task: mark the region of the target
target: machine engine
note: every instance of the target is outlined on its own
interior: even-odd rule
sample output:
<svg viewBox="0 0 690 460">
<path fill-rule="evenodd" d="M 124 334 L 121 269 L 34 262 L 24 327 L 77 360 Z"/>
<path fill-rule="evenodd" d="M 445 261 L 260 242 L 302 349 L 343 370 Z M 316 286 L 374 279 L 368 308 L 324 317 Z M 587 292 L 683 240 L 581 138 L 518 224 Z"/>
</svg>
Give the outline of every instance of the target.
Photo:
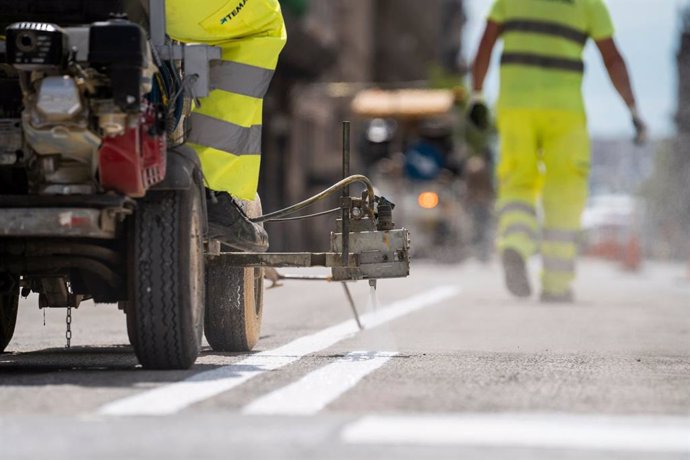
<svg viewBox="0 0 690 460">
<path fill-rule="evenodd" d="M 29 193 L 50 194 L 88 194 L 106 191 L 113 191 L 133 197 L 142 197 L 149 187 L 163 180 L 165 172 L 166 133 L 163 103 L 151 97 L 154 78 L 157 72 L 145 31 L 139 25 L 123 19 L 115 19 L 81 27 L 62 28 L 55 24 L 27 22 L 11 24 L 6 31 L 6 66 L 14 72 L 20 88 L 22 109 L 18 118 L 0 118 L 0 140 L 12 146 L 0 148 L 0 165 L 23 162 L 28 171 Z M 23 147 L 17 149 L 17 143 L 23 136 Z M 4 96 L 2 106 L 9 105 Z"/>
</svg>

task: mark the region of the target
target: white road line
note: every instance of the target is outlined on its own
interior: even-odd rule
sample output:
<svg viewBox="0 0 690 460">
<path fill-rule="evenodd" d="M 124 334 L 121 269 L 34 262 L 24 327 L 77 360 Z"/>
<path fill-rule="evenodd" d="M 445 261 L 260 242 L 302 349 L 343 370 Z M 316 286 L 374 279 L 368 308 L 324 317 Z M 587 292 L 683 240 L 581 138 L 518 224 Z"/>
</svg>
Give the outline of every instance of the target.
<svg viewBox="0 0 690 460">
<path fill-rule="evenodd" d="M 690 453 L 690 418 L 672 417 L 620 417 L 530 414 L 474 414 L 470 415 L 420 416 L 368 416 L 346 427 L 341 434 L 343 441 L 354 444 L 380 444 L 448 446 L 476 446 L 542 448 L 596 451 L 613 451 Z"/>
<path fill-rule="evenodd" d="M 256 414 L 267 415 L 271 414 L 290 415 L 311 415 L 315 414 L 353 387 L 369 374 L 382 366 L 398 353 L 394 352 L 362 352 L 349 353 L 341 359 L 306 375 L 302 379 L 266 395 L 245 406 L 242 412 L 246 414 Z"/>
<path fill-rule="evenodd" d="M 320 351 L 356 334 L 358 330 L 354 320 L 350 320 L 311 335 L 297 339 L 279 348 L 255 354 L 238 363 L 229 365 L 194 375 L 185 380 L 164 386 L 104 405 L 98 410 L 98 414 L 119 416 L 136 415 L 163 415 L 175 413 L 193 404 L 207 399 L 234 388 L 263 373 L 281 368 L 297 361 L 307 355 Z M 457 295 L 461 290 L 454 286 L 441 286 L 395 303 L 374 313 L 369 313 L 362 316 L 362 320 L 368 328 L 372 328 Z"/>
</svg>

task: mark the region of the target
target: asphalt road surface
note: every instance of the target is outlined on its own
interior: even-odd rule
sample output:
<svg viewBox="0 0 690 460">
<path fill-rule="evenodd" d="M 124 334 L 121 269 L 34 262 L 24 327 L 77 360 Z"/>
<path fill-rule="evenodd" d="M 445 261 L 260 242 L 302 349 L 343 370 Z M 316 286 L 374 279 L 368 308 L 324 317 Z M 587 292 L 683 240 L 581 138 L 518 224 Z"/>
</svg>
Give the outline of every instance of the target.
<svg viewBox="0 0 690 460">
<path fill-rule="evenodd" d="M 39 312 L 34 296 L 22 301 L 16 336 L 0 360 L 0 459 L 187 459 L 191 458 L 408 459 L 432 458 L 529 459 L 690 459 L 690 283 L 685 266 L 647 264 L 640 274 L 626 273 L 607 263 L 586 260 L 581 266 L 577 285 L 578 301 L 575 305 L 544 305 L 535 300 L 515 301 L 502 288 L 498 266 L 415 264 L 410 279 L 379 282 L 377 308 L 369 303 L 369 286 L 365 283 L 351 286 L 367 329 L 358 333 L 340 284 L 293 282 L 266 292 L 262 338 L 254 354 L 217 354 L 207 348 L 190 371 L 142 371 L 127 343 L 124 315 L 114 306 L 85 304 L 73 314 L 72 349 L 64 349 L 65 311 L 51 310 Z"/>
</svg>

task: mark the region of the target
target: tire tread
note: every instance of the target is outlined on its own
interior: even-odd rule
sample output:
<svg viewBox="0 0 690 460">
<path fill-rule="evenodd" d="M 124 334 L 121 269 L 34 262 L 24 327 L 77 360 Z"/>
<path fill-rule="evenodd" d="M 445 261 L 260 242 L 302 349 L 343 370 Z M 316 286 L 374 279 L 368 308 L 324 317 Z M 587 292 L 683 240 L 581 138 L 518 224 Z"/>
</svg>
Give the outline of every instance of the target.
<svg viewBox="0 0 690 460">
<path fill-rule="evenodd" d="M 180 254 L 188 238 L 182 226 L 193 217 L 184 211 L 191 208 L 191 202 L 187 203 L 180 191 L 152 191 L 143 199 L 134 223 L 134 272 L 133 289 L 135 340 L 134 347 L 139 360 L 144 367 L 152 369 L 181 369 L 191 367 L 200 351 L 200 344 L 190 329 L 193 325 L 184 323 L 191 321 L 183 313 L 183 308 L 191 308 L 184 303 L 189 301 L 183 291 L 190 288 L 183 281 L 190 267 L 183 267 L 186 257 Z"/>
</svg>

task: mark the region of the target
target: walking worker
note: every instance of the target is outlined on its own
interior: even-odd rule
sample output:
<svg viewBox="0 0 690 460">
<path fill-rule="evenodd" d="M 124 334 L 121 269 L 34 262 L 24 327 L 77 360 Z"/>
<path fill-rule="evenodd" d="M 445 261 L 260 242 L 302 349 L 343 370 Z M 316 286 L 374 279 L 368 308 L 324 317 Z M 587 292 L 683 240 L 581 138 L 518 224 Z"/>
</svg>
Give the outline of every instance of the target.
<svg viewBox="0 0 690 460">
<path fill-rule="evenodd" d="M 584 73 L 583 50 L 589 38 L 596 43 L 613 84 L 629 109 L 636 134 L 635 143 L 645 142 L 647 128 L 639 116 L 626 65 L 613 39 L 614 28 L 604 0 L 494 0 L 472 69 L 473 101 L 479 101 L 495 43 L 502 37 L 504 47 L 501 59 L 500 86 L 497 114 L 501 156 L 497 171 L 499 192 L 497 203 L 499 219 L 497 244 L 503 263 L 507 288 L 514 296 L 527 297 L 532 293 L 526 266 L 526 259 L 541 249 L 542 259 L 542 300 L 548 302 L 573 302 L 571 284 L 575 277 L 577 245 L 582 213 L 586 202 L 591 151 L 581 87 Z M 537 207 L 540 198 L 543 211 L 543 224 L 540 229 Z"/>
<path fill-rule="evenodd" d="M 188 143 L 198 153 L 209 192 L 208 209 L 210 238 L 224 240 L 238 249 L 252 251 L 262 251 L 268 249 L 268 237 L 263 228 L 248 219 L 235 199 L 249 201 L 256 200 L 260 168 L 263 100 L 273 76 L 280 53 L 286 42 L 286 30 L 278 0 L 166 0 L 167 31 L 171 37 L 182 42 L 214 45 L 222 48 L 222 62 L 211 64 L 211 82 L 214 89 L 208 97 L 202 99 L 191 115 Z"/>
</svg>

